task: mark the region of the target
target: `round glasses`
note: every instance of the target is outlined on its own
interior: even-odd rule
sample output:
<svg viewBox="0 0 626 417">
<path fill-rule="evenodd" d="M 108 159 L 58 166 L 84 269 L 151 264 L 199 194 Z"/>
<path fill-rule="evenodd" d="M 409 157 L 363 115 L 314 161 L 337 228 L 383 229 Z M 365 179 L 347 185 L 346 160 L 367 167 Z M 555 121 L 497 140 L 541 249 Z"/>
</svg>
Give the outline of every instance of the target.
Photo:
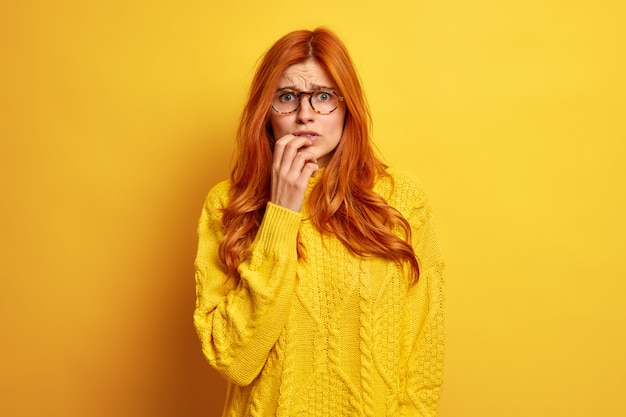
<svg viewBox="0 0 626 417">
<path fill-rule="evenodd" d="M 299 108 L 301 101 L 301 96 L 305 94 L 308 95 L 310 106 L 316 113 L 324 115 L 332 113 L 338 106 L 340 101 L 344 101 L 344 97 L 338 96 L 334 90 L 324 88 L 311 91 L 303 91 L 299 92 L 287 89 L 278 91 L 274 96 L 272 107 L 274 111 L 280 114 L 289 114 L 294 112 Z"/>
</svg>

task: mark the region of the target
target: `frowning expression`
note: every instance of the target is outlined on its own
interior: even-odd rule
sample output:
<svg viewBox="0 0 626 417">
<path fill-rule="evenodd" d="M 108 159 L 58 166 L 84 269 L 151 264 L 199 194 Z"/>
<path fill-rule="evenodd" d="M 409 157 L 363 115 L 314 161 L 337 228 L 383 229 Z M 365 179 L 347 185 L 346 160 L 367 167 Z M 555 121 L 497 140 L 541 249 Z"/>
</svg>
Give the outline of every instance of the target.
<svg viewBox="0 0 626 417">
<path fill-rule="evenodd" d="M 296 95 L 300 96 L 300 105 L 294 112 L 282 114 L 270 108 L 270 121 L 274 136 L 276 140 L 286 135 L 291 134 L 310 137 L 312 144 L 307 150 L 315 155 L 320 166 L 326 166 L 342 137 L 345 115 L 345 105 L 344 101 L 339 101 L 336 109 L 328 114 L 320 114 L 312 107 L 309 94 L 298 94 L 302 92 L 321 91 L 338 91 L 335 83 L 324 68 L 315 60 L 311 59 L 301 63 L 292 65 L 284 72 L 275 89 L 277 95 L 287 94 L 286 99 L 291 100 L 297 100 Z M 323 100 L 327 97 L 322 94 L 319 98 Z"/>
</svg>

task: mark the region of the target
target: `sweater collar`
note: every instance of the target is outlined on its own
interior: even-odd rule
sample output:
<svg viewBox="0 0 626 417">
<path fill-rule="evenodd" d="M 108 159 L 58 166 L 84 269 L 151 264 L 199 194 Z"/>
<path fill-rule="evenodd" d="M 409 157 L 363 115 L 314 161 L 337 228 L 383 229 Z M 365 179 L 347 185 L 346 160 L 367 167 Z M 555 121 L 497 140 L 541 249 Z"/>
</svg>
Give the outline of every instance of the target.
<svg viewBox="0 0 626 417">
<path fill-rule="evenodd" d="M 319 168 L 315 176 L 310 177 L 308 181 L 308 186 L 307 188 L 309 192 L 316 184 L 320 182 L 324 173 L 325 168 Z"/>
</svg>

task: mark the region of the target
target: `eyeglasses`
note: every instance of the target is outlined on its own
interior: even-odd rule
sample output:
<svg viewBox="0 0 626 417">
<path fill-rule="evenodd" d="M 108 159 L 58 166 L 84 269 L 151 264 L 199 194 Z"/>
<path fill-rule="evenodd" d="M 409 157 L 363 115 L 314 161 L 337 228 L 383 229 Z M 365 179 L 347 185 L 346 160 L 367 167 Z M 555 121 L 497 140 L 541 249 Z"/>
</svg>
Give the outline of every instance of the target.
<svg viewBox="0 0 626 417">
<path fill-rule="evenodd" d="M 338 96 L 334 90 L 325 88 L 311 91 L 303 91 L 299 92 L 287 89 L 278 91 L 274 97 L 272 107 L 274 111 L 280 114 L 289 114 L 295 112 L 299 107 L 301 103 L 301 96 L 305 94 L 308 95 L 310 106 L 316 113 L 324 115 L 332 113 L 338 106 L 340 101 L 344 101 L 344 97 Z"/>
</svg>

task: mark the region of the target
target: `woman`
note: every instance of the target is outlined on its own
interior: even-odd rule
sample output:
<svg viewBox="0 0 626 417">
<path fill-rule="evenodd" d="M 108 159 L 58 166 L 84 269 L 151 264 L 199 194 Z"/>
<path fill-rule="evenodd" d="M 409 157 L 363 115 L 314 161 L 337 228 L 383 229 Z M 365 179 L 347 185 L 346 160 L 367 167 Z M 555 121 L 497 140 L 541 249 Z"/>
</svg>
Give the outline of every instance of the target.
<svg viewBox="0 0 626 417">
<path fill-rule="evenodd" d="M 228 380 L 228 388 L 224 416 L 435 416 L 441 389 L 443 356 L 443 264 L 431 213 L 420 185 L 410 176 L 393 173 L 373 154 L 369 133 L 369 112 L 354 66 L 343 43 L 327 29 L 291 32 L 276 42 L 265 55 L 255 75 L 239 128 L 234 167 L 229 181 L 217 184 L 209 193 L 199 223 L 199 244 L 196 261 L 197 300 L 194 321 L 207 361 Z"/>
</svg>

